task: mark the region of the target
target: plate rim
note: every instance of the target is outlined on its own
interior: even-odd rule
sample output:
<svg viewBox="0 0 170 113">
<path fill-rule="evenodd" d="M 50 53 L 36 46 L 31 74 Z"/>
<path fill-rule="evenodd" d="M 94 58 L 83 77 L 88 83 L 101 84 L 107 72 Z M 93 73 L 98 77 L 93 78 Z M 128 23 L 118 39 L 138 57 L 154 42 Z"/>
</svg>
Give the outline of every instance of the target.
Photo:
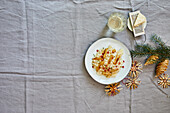
<svg viewBox="0 0 170 113">
<path fill-rule="evenodd" d="M 125 46 L 126 50 L 127 49 L 130 56 L 129 55 L 130 59 L 130 65 L 132 65 L 132 60 L 130 52 L 126 45 L 120 41 L 112 38 L 110 37 L 104 37 L 106 38 L 102 38 L 95 41 L 90 45 L 86 52 L 84 60 L 85 67 L 88 73 L 92 79 L 101 84 L 106 85 L 115 83 L 119 82 L 124 79 L 127 75 L 124 76 L 123 79 L 120 80 L 115 82 L 109 83 L 105 83 L 98 81 L 95 79 L 93 77 L 90 73 L 88 69 L 87 70 L 87 65 L 86 61 L 87 57 L 87 53 L 88 53 L 92 46 L 93 45 L 99 41 L 109 39 L 116 41 L 120 43 Z M 126 73 L 128 74 L 130 70 L 129 68 L 129 71 Z"/>
</svg>

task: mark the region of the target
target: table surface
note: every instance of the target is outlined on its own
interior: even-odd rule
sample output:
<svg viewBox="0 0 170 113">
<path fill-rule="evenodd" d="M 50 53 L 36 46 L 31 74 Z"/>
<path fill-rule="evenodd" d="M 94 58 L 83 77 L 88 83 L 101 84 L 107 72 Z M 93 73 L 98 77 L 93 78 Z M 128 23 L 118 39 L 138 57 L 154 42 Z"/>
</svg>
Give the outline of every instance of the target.
<svg viewBox="0 0 170 113">
<path fill-rule="evenodd" d="M 133 34 L 127 28 L 122 32 L 114 34 L 110 31 L 106 25 L 109 15 L 114 12 L 122 12 L 127 18 L 129 12 L 139 10 L 147 17 L 146 38 L 146 43 L 150 43 L 149 38 L 154 33 L 161 37 L 165 41 L 167 45 L 170 45 L 169 37 L 170 35 L 170 2 L 167 0 L 115 0 L 60 0 L 1 0 L 0 3 L 0 113 L 107 113 L 159 113 L 169 113 L 170 109 L 170 98 L 166 98 L 170 93 L 170 88 L 164 89 L 160 88 L 157 84 L 157 79 L 153 78 L 155 65 L 145 66 L 140 76 L 141 84 L 137 89 L 131 91 L 123 85 L 123 88 L 118 95 L 109 97 L 110 96 L 105 95 L 104 88 L 105 86 L 94 81 L 87 72 L 84 65 L 84 56 L 89 46 L 95 41 L 101 38 L 107 37 L 111 37 L 120 41 L 126 45 L 129 49 L 133 49 L 135 44 Z M 138 43 L 144 43 L 144 38 L 143 36 L 136 39 Z M 144 63 L 145 58 L 136 58 L 139 62 Z M 169 67 L 166 73 L 170 73 Z"/>
</svg>

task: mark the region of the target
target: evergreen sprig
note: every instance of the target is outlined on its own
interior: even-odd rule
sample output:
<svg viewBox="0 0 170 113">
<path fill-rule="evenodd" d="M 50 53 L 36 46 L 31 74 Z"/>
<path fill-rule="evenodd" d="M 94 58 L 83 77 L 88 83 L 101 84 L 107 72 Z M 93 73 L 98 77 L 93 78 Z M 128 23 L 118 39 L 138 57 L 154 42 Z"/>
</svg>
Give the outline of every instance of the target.
<svg viewBox="0 0 170 113">
<path fill-rule="evenodd" d="M 165 43 L 160 39 L 162 38 L 158 37 L 155 33 L 153 36 L 151 36 L 150 40 L 156 44 L 156 46 L 164 47 L 165 45 Z"/>
<path fill-rule="evenodd" d="M 152 55 L 157 55 L 159 58 L 158 62 L 162 59 L 170 59 L 170 46 L 165 45 L 165 44 L 161 39 L 161 38 L 156 35 L 151 36 L 151 41 L 155 43 L 155 47 L 150 46 L 152 45 L 146 44 L 138 44 L 135 46 L 135 50 L 131 50 L 131 53 L 132 57 L 139 57 L 148 56 L 148 57 Z"/>
</svg>

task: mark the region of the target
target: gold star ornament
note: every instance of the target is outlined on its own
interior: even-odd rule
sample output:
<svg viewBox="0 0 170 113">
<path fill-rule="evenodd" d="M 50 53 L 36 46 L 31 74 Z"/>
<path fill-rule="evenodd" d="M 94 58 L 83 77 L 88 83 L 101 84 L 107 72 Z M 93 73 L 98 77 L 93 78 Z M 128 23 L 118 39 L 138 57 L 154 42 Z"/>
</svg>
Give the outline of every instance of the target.
<svg viewBox="0 0 170 113">
<path fill-rule="evenodd" d="M 113 96 L 119 93 L 122 88 L 121 87 L 120 82 L 118 83 L 108 85 L 105 87 L 105 91 L 108 96 Z"/>
<path fill-rule="evenodd" d="M 142 72 L 143 67 L 142 64 L 136 61 L 132 61 L 132 65 L 129 73 L 129 76 L 134 77 L 138 77 L 138 75 L 141 71 Z"/>
<path fill-rule="evenodd" d="M 126 86 L 131 89 L 134 88 L 132 89 L 136 89 L 141 82 L 138 78 L 128 78 L 128 80 L 126 82 Z"/>
<path fill-rule="evenodd" d="M 170 87 L 170 79 L 168 74 L 161 74 L 163 75 L 159 76 L 158 85 L 159 85 L 163 88 L 168 88 L 169 85 Z"/>
</svg>

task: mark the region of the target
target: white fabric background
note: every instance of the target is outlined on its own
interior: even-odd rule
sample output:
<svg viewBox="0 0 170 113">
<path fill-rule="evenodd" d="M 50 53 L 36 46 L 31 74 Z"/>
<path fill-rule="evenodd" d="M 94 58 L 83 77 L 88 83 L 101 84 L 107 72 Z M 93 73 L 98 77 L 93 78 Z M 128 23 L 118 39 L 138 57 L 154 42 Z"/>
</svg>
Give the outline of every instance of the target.
<svg viewBox="0 0 170 113">
<path fill-rule="evenodd" d="M 165 41 L 167 45 L 170 45 L 169 39 L 170 33 L 170 2 L 166 0 L 98 0 L 1 0 L 0 3 L 0 113 L 107 113 L 169 113 L 170 109 L 170 98 L 166 98 L 170 93 L 170 89 L 163 89 L 157 86 L 157 80 L 153 76 L 155 65 L 144 67 L 144 72 L 139 76 L 142 82 L 139 88 L 131 91 L 124 86 L 120 93 L 112 98 L 105 95 L 104 88 L 105 86 L 94 81 L 87 73 L 84 66 L 84 56 L 88 47 L 96 40 L 105 37 L 112 37 L 123 42 L 131 50 L 134 46 L 133 34 L 127 29 L 120 33 L 115 34 L 108 30 L 106 25 L 109 15 L 113 12 L 123 12 L 128 18 L 128 12 L 135 10 L 140 10 L 147 18 L 148 23 L 147 24 L 146 31 L 147 43 L 150 43 L 149 38 L 154 32 L 158 35 Z M 144 38 L 137 38 L 138 43 L 143 42 Z M 144 63 L 145 58 L 136 59 Z M 166 73 L 170 73 L 169 67 Z"/>
</svg>

